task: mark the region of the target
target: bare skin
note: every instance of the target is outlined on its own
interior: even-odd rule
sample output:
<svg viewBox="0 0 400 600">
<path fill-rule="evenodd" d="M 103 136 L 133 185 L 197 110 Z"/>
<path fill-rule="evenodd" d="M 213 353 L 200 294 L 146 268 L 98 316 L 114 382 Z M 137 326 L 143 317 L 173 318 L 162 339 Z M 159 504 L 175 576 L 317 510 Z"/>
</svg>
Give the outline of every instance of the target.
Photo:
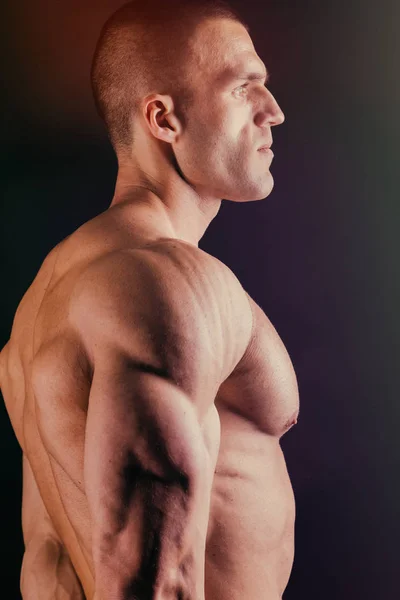
<svg viewBox="0 0 400 600">
<path fill-rule="evenodd" d="M 40 598 L 53 598 L 57 600 L 84 600 L 83 590 L 67 551 L 53 524 L 45 507 L 27 456 L 23 454 L 23 488 L 22 511 L 22 527 L 25 547 L 27 550 L 24 556 L 21 572 L 21 588 L 24 600 L 36 600 Z"/>
<path fill-rule="evenodd" d="M 181 179 L 169 160 L 168 145 L 187 159 L 185 174 L 192 169 L 186 133 L 173 111 L 171 98 L 155 95 L 145 98 L 136 141 L 144 151 L 120 154 L 120 168 L 114 197 L 109 209 L 82 226 L 50 252 L 16 311 L 10 340 L 1 355 L 1 386 L 10 420 L 30 468 L 24 471 L 25 539 L 52 538 L 68 560 L 70 595 L 62 598 L 80 598 L 80 584 L 86 598 L 98 600 L 93 535 L 96 496 L 101 492 L 86 464 L 97 459 L 95 446 L 86 438 L 93 395 L 93 348 L 98 347 L 105 325 L 89 313 L 111 303 L 112 289 L 122 289 L 110 313 L 121 317 L 122 325 L 113 323 L 109 340 L 133 339 L 123 317 L 129 298 L 136 293 L 140 269 L 151 268 L 165 287 L 165 298 L 175 304 L 195 298 L 196 308 L 190 314 L 190 323 L 202 318 L 201 339 L 205 369 L 193 375 L 181 383 L 196 390 L 191 398 L 206 459 L 204 469 L 186 469 L 201 476 L 203 496 L 196 499 L 197 543 L 192 542 L 193 592 L 190 598 L 213 600 L 259 599 L 276 600 L 282 597 L 293 565 L 295 508 L 294 497 L 279 439 L 296 423 L 299 411 L 298 387 L 292 363 L 278 334 L 260 307 L 248 296 L 230 269 L 198 248 L 198 243 L 220 206 L 222 196 L 237 201 L 264 198 L 273 189 L 268 157 L 257 152 L 260 146 L 271 141 L 271 127 L 283 122 L 283 115 L 272 94 L 258 82 L 246 92 L 246 100 L 239 99 L 233 82 L 217 92 L 209 114 L 210 135 L 237 139 L 237 151 L 222 156 L 215 172 L 190 174 L 199 184 L 194 188 Z M 264 69 L 247 33 L 240 25 L 226 21 L 208 24 L 200 31 L 202 43 L 210 36 L 219 45 L 223 66 L 229 50 L 235 60 Z M 86 280 L 99 285 L 99 294 L 83 313 L 76 308 L 76 291 Z M 35 537 L 27 515 L 35 502 L 35 514 L 42 514 L 43 526 Z M 142 315 L 148 308 L 150 299 L 140 296 L 135 307 Z M 247 174 L 243 184 L 231 180 L 238 169 Z M 176 351 L 168 342 L 163 350 L 169 360 Z M 143 347 L 140 356 L 150 355 L 150 346 Z M 119 437 L 127 435 L 122 420 Z M 103 281 L 114 282 L 108 293 Z M 162 467 L 158 464 L 148 467 L 155 472 Z M 189 426 L 194 439 L 197 425 Z M 132 549 L 128 557 L 139 560 Z M 37 597 L 46 600 L 45 589 Z M 217 68 L 204 60 L 208 68 Z"/>
</svg>

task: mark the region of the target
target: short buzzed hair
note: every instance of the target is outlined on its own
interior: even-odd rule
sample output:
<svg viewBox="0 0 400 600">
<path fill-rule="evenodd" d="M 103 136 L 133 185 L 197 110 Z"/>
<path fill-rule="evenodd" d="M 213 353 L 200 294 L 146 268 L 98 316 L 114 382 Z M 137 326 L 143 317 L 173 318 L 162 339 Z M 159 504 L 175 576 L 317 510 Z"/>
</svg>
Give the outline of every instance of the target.
<svg viewBox="0 0 400 600">
<path fill-rule="evenodd" d="M 91 72 L 91 79 L 94 98 L 97 109 L 107 128 L 110 139 L 115 151 L 130 147 L 134 139 L 134 133 L 132 125 L 132 115 L 139 110 L 141 100 L 149 93 L 169 94 L 173 97 L 176 110 L 182 118 L 193 97 L 193 91 L 190 85 L 190 70 L 187 59 L 187 44 L 196 26 L 204 20 L 210 18 L 225 18 L 241 23 L 248 31 L 249 29 L 235 10 L 230 7 L 224 0 L 138 0 L 124 5 L 109 18 L 103 27 L 94 55 Z"/>
</svg>

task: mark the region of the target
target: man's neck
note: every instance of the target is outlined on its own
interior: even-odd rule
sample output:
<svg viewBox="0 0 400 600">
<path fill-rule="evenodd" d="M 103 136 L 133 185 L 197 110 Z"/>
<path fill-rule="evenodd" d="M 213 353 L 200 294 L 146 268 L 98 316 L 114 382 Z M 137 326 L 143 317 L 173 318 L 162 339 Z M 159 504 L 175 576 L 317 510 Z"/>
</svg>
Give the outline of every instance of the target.
<svg viewBox="0 0 400 600">
<path fill-rule="evenodd" d="M 129 226 L 130 216 L 132 217 L 132 225 L 139 206 L 143 207 L 148 215 L 153 221 L 157 229 L 163 231 L 166 236 L 182 240 L 197 246 L 211 222 L 218 212 L 221 205 L 220 199 L 202 197 L 198 194 L 187 184 L 181 180 L 175 181 L 170 179 L 166 185 L 150 178 L 143 182 L 143 177 L 133 179 L 131 170 L 128 172 L 120 168 L 116 184 L 115 193 L 110 208 L 118 204 L 123 204 L 126 211 L 126 216 Z"/>
</svg>

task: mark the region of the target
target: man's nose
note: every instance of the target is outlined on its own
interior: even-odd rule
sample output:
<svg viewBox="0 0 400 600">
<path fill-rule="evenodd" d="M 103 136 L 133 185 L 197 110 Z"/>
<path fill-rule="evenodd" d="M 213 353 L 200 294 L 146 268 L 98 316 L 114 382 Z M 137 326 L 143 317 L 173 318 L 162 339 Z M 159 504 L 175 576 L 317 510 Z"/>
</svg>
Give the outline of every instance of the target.
<svg viewBox="0 0 400 600">
<path fill-rule="evenodd" d="M 258 116 L 260 121 L 259 125 L 262 125 L 261 121 L 267 123 L 271 126 L 280 125 L 285 121 L 285 116 L 279 105 L 274 97 L 269 90 L 265 90 L 267 91 L 267 96 L 260 111 Z"/>
<path fill-rule="evenodd" d="M 272 125 L 278 125 L 282 124 L 285 120 L 285 115 L 277 103 L 277 109 L 276 114 L 275 114 L 273 123 L 270 124 Z"/>
<path fill-rule="evenodd" d="M 270 107 L 269 105 L 270 123 L 272 125 L 278 125 L 282 124 L 285 120 L 285 116 L 274 96 L 269 92 L 269 101 Z"/>
</svg>

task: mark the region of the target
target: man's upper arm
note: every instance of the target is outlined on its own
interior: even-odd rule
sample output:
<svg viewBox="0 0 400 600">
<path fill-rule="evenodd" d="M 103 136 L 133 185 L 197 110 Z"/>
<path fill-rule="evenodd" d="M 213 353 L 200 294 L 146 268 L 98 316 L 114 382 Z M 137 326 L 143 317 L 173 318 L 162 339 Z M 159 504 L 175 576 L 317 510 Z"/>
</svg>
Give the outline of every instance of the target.
<svg viewBox="0 0 400 600">
<path fill-rule="evenodd" d="M 84 459 L 85 487 L 92 519 L 93 554 L 97 583 L 96 594 L 129 599 L 128 588 L 140 598 L 146 597 L 150 589 L 185 591 L 189 598 L 202 598 L 201 569 L 198 562 L 204 549 L 208 517 L 204 512 L 209 502 L 213 471 L 204 442 L 202 421 L 212 408 L 215 395 L 223 376 L 222 345 L 216 323 L 218 319 L 209 309 L 205 296 L 206 292 L 194 278 L 196 274 L 180 271 L 170 258 L 156 253 L 139 252 L 135 255 L 111 257 L 90 271 L 75 292 L 70 314 L 71 321 L 78 328 L 93 368 L 93 378 L 89 400 Z"/>
</svg>

